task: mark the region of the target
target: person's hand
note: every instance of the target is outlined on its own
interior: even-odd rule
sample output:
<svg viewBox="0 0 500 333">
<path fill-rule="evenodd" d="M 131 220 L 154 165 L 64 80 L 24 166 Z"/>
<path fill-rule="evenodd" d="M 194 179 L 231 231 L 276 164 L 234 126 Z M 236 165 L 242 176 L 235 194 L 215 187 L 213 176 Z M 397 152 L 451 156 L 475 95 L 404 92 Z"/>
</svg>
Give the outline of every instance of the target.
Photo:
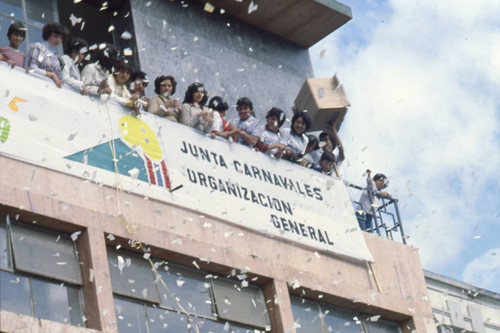
<svg viewBox="0 0 500 333">
<path fill-rule="evenodd" d="M 212 122 L 214 121 L 213 116 L 213 111 L 209 112 L 211 111 L 202 111 L 201 113 L 202 119 L 208 122 Z"/>
<path fill-rule="evenodd" d="M 13 69 L 16 65 L 16 63 L 14 61 L 10 60 L 6 62 L 9 64 L 10 64 L 10 65 Z"/>
<path fill-rule="evenodd" d="M 58 77 L 55 73 L 52 73 L 51 75 L 53 80 L 58 88 L 62 88 L 63 83 Z"/>
<path fill-rule="evenodd" d="M 386 197 L 390 194 L 387 192 L 382 192 L 381 191 L 380 196 L 385 198 Z"/>
<path fill-rule="evenodd" d="M 136 101 L 141 97 L 139 93 L 135 93 L 133 94 L 132 94 L 130 98 L 132 101 Z"/>
<path fill-rule="evenodd" d="M 104 80 L 100 83 L 99 87 L 99 91 L 102 93 L 107 94 L 111 94 L 112 92 L 112 91 L 108 84 L 106 80 Z"/>
<path fill-rule="evenodd" d="M 83 95 L 88 95 L 88 93 L 89 93 L 87 88 L 83 86 L 80 92 L 82 96 Z"/>
<path fill-rule="evenodd" d="M 133 104 L 135 105 L 132 106 L 132 110 L 133 110 L 135 115 L 138 116 L 142 115 L 141 114 L 141 113 L 139 109 L 138 105 Z"/>
</svg>

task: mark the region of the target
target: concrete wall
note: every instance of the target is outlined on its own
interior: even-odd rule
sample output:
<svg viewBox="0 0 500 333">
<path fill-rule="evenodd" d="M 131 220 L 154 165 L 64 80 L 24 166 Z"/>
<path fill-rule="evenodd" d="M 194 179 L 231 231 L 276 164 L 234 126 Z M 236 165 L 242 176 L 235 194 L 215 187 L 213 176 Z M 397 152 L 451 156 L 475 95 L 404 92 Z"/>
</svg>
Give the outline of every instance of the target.
<svg viewBox="0 0 500 333">
<path fill-rule="evenodd" d="M 83 273 L 87 323 L 90 328 L 111 332 L 116 332 L 112 290 L 106 253 L 106 233 L 111 233 L 125 249 L 128 239 L 136 239 L 152 247 L 152 256 L 194 267 L 192 263 L 195 259 L 202 270 L 224 275 L 230 274 L 232 269 L 247 271 L 249 278 L 256 277 L 263 288 L 270 310 L 274 332 L 295 332 L 289 293 L 305 294 L 309 298 L 399 322 L 403 332 L 436 332 L 417 249 L 366 233 L 366 240 L 375 260 L 372 272 L 366 263 L 349 260 L 272 238 L 218 219 L 140 196 L 97 185 L 82 179 L 0 156 L 0 169 L 5 177 L 0 177 L 0 209 L 2 213 L 19 214 L 19 218 L 28 221 L 36 220 L 38 225 L 69 232 L 82 231 L 78 244 Z M 40 320 L 30 317 L 3 312 L 0 330 L 8 332 L 42 332 L 85 331 L 67 325 Z M 288 287 L 292 281 L 297 281 L 301 287 L 294 290 Z M 89 268 L 94 270 L 93 281 L 89 280 Z M 204 257 L 210 262 L 199 260 Z"/>
<path fill-rule="evenodd" d="M 154 1 L 131 0 L 132 12 L 141 67 L 149 75 L 151 82 L 159 75 L 173 75 L 179 83 L 175 96 L 182 102 L 186 88 L 191 83 L 197 81 L 203 82 L 210 95 L 219 95 L 225 98 L 229 105 L 234 105 L 238 97 L 247 96 L 253 101 L 256 114 L 262 116 L 273 106 L 281 108 L 291 116 L 290 108 L 305 79 L 313 76 L 308 50 L 256 28 L 215 11 L 211 14 L 203 10 L 203 6 L 196 1 L 184 1 L 189 7 L 183 7 L 180 1 Z M 148 88 L 148 95 L 154 96 L 152 82 Z M 237 116 L 233 107 L 228 114 L 229 118 Z"/>
<path fill-rule="evenodd" d="M 439 324 L 452 325 L 472 332 L 483 333 L 496 333 L 500 332 L 500 294 L 472 286 L 463 282 L 459 281 L 430 272 L 425 272 L 426 281 L 428 288 L 429 296 L 435 317 Z"/>
</svg>

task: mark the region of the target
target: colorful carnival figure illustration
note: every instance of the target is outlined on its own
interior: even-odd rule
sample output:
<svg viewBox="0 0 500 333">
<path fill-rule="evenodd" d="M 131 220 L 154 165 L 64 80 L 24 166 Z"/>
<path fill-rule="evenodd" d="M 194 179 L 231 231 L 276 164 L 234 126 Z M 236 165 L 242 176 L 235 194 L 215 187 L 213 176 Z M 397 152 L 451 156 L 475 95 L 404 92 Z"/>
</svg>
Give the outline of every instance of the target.
<svg viewBox="0 0 500 333">
<path fill-rule="evenodd" d="M 143 121 L 131 115 L 127 115 L 120 118 L 119 125 L 121 137 L 116 139 L 79 152 L 66 157 L 68 159 L 125 175 L 171 190 L 171 184 L 165 160 L 157 137 L 153 130 Z"/>
</svg>

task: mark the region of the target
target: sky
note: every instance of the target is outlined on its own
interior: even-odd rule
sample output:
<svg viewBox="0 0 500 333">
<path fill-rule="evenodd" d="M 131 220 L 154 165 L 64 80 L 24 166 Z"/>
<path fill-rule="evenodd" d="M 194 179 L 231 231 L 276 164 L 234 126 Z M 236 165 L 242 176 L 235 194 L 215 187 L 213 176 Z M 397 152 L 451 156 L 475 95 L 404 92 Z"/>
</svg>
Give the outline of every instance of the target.
<svg viewBox="0 0 500 333">
<path fill-rule="evenodd" d="M 408 244 L 418 248 L 424 269 L 500 293 L 500 139 L 500 21 L 500 0 L 467 1 L 463 0 L 352 1 L 342 0 L 353 12 L 354 19 L 310 48 L 315 77 L 331 77 L 336 73 L 351 104 L 339 133 L 345 147 L 347 158 L 340 171 L 347 180 L 360 185 L 365 184 L 364 170 L 386 173 L 390 180 L 388 190 L 399 202 L 405 233 L 409 235 Z"/>
</svg>

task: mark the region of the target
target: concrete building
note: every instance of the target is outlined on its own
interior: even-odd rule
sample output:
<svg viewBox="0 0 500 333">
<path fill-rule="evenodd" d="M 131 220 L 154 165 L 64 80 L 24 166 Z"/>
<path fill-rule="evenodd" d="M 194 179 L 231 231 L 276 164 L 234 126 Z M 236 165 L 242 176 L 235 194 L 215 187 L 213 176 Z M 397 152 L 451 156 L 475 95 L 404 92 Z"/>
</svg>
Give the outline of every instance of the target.
<svg viewBox="0 0 500 333">
<path fill-rule="evenodd" d="M 4 332 L 241 332 L 436 332 L 436 327 L 417 249 L 358 230 L 345 187 L 341 181 L 223 140 L 211 140 L 191 128 L 146 114 L 137 119 L 121 106 L 82 96 L 66 88 L 56 89 L 50 81 L 1 64 L 0 69 L 0 171 L 0 330 Z M 43 24 L 57 19 L 66 24 L 73 13 L 73 31 L 100 28 L 110 32 L 106 38 L 132 50 L 131 60 L 153 77 L 162 72 L 179 78 L 179 93 L 195 80 L 204 81 L 208 89 L 232 101 L 243 94 L 254 100 L 258 116 L 273 105 L 289 108 L 305 79 L 313 75 L 307 48 L 349 20 L 351 9 L 335 1 L 313 0 L 260 2 L 242 1 L 211 1 L 214 11 L 202 1 L 123 1 L 45 2 L 0 0 L 1 31 L 14 18 L 28 24 L 28 37 L 33 43 Z M 121 38 L 127 30 L 134 38 Z"/>
<path fill-rule="evenodd" d="M 500 332 L 500 294 L 480 288 L 475 287 L 469 284 L 436 274 L 428 271 L 424 271 L 426 282 L 433 311 L 438 327 L 439 332 L 468 332 L 489 333 Z"/>
</svg>

